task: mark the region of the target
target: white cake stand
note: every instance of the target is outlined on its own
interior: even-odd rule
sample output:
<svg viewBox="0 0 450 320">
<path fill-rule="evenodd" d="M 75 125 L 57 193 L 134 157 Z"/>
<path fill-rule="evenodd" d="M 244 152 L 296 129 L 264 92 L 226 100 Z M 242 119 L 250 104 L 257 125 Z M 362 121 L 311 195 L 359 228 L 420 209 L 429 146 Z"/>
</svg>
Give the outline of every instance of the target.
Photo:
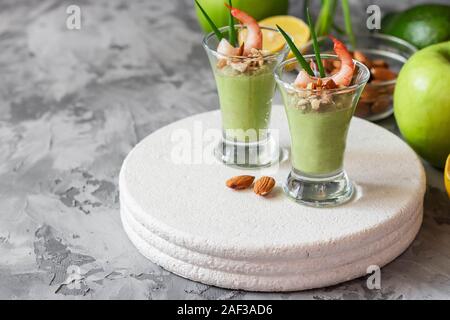
<svg viewBox="0 0 450 320">
<path fill-rule="evenodd" d="M 280 143 L 285 155 L 278 167 L 252 171 L 229 168 L 217 162 L 212 154 L 211 129 L 220 129 L 220 111 L 209 112 L 178 121 L 151 134 L 136 146 L 125 159 L 120 174 L 120 193 L 121 213 L 124 229 L 133 243 L 144 256 L 171 272 L 192 280 L 221 287 L 257 291 L 292 291 L 327 286 L 365 275 L 370 265 L 384 266 L 404 251 L 414 239 L 421 225 L 425 179 L 424 170 L 418 157 L 400 138 L 369 122 L 356 118 L 352 120 L 346 154 L 345 168 L 356 187 L 356 196 L 352 201 L 340 207 L 323 209 L 302 206 L 285 197 L 280 185 L 289 173 L 289 136 L 283 106 L 275 105 L 273 109 L 272 128 L 280 128 Z M 257 176 L 268 174 L 277 179 L 277 186 L 268 198 L 259 197 L 250 190 L 234 191 L 225 187 L 225 181 L 232 176 L 245 173 Z M 181 147 L 190 144 L 190 153 Z"/>
</svg>

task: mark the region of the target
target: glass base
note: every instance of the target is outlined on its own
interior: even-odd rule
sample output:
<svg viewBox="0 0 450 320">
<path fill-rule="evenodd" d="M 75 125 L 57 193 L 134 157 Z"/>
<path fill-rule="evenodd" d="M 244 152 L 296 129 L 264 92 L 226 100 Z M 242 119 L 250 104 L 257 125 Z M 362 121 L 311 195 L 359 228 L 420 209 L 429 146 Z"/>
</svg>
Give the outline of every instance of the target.
<svg viewBox="0 0 450 320">
<path fill-rule="evenodd" d="M 344 171 L 334 175 L 325 177 L 316 177 L 306 176 L 298 173 L 293 170 L 289 175 L 283 187 L 286 194 L 297 202 L 308 206 L 319 207 L 328 207 L 337 206 L 349 201 L 352 197 L 354 188 L 347 175 Z"/>
<path fill-rule="evenodd" d="M 228 166 L 247 169 L 251 169 L 271 166 L 279 161 L 280 155 L 279 145 L 272 136 L 269 135 L 266 139 L 255 142 L 246 143 L 227 140 L 223 138 L 216 147 L 214 151 L 215 157 L 221 162 Z"/>
</svg>

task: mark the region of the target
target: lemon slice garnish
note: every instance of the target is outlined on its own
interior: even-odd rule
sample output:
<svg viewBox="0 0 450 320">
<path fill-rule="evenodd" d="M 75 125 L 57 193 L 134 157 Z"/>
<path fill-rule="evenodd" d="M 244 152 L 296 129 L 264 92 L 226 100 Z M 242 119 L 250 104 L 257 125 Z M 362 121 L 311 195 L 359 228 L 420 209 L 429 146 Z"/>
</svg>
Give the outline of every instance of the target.
<svg viewBox="0 0 450 320">
<path fill-rule="evenodd" d="M 278 25 L 286 31 L 293 39 L 297 47 L 301 47 L 309 40 L 310 36 L 309 26 L 302 20 L 293 16 L 281 15 L 267 18 L 260 21 L 258 25 L 277 29 L 276 25 Z M 285 40 L 280 33 L 267 30 L 262 30 L 263 36 L 263 50 L 273 53 L 275 53 L 283 49 L 285 45 Z M 245 41 L 247 34 L 247 30 L 245 28 L 239 32 L 239 44 L 241 44 Z M 295 57 L 291 51 L 288 57 L 289 58 Z"/>
<path fill-rule="evenodd" d="M 306 44 L 310 38 L 310 33 L 309 26 L 302 20 L 294 16 L 282 15 L 267 18 L 260 21 L 259 24 L 262 26 L 270 27 L 276 29 L 276 25 L 278 25 L 292 37 L 295 45 L 299 48 Z M 280 34 L 279 36 L 282 40 L 282 44 L 280 49 L 284 46 L 285 42 L 283 37 Z M 295 57 L 292 52 L 289 52 L 288 59 Z M 263 40 L 263 46 L 265 41 Z"/>
</svg>

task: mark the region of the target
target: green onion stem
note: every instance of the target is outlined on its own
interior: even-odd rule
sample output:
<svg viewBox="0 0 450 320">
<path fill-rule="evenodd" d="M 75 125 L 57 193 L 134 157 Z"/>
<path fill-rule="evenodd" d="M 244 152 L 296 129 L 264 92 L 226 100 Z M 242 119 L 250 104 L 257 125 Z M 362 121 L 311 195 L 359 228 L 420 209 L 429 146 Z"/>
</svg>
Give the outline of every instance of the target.
<svg viewBox="0 0 450 320">
<path fill-rule="evenodd" d="M 236 31 L 234 25 L 234 18 L 232 14 L 230 9 L 229 16 L 229 29 L 230 27 L 229 36 L 229 41 L 232 46 L 236 47 L 237 45 L 237 38 Z M 230 7 L 232 7 L 232 0 L 229 0 L 228 2 Z"/>
<path fill-rule="evenodd" d="M 309 0 L 304 0 L 303 5 L 303 14 L 305 18 L 306 16 L 306 11 L 309 6 L 310 2 Z"/>
<path fill-rule="evenodd" d="M 316 61 L 319 71 L 321 79 L 325 77 L 325 73 L 321 59 L 319 46 L 317 40 L 316 34 L 314 28 L 309 10 L 307 7 L 307 19 L 309 26 L 313 42 L 313 46 L 316 58 Z"/>
<path fill-rule="evenodd" d="M 198 7 L 201 11 L 213 30 L 219 40 L 221 40 L 223 39 L 223 35 L 211 19 L 206 12 L 198 2 L 199 1 L 195 0 L 195 2 Z"/>
<path fill-rule="evenodd" d="M 276 25 L 278 29 L 285 39 L 296 58 L 299 63 L 302 67 L 310 76 L 314 76 L 314 73 L 309 65 L 300 52 L 287 33 L 278 25 Z"/>
<path fill-rule="evenodd" d="M 349 5 L 348 0 L 342 0 L 342 6 L 345 23 L 345 27 L 347 35 L 353 47 L 353 51 L 355 49 L 356 45 L 355 37 L 353 32 Z"/>
<path fill-rule="evenodd" d="M 323 36 L 329 34 L 333 23 L 337 4 L 337 0 L 322 0 L 321 10 L 320 10 L 316 23 L 316 32 L 317 36 Z"/>
</svg>

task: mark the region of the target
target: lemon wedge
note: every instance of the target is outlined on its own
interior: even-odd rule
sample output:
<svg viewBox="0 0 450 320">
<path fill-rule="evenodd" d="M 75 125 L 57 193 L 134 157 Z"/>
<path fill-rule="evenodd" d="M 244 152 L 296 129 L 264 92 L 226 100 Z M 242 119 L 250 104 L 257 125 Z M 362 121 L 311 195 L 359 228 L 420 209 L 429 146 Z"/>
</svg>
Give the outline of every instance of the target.
<svg viewBox="0 0 450 320">
<path fill-rule="evenodd" d="M 292 37 L 295 44 L 298 48 L 307 43 L 310 38 L 310 33 L 309 26 L 302 20 L 298 18 L 293 16 L 283 15 L 278 16 L 273 16 L 262 20 L 258 23 L 262 26 L 270 27 L 276 29 L 276 25 L 278 25 Z M 282 40 L 281 48 L 279 50 L 284 46 L 285 42 L 283 37 L 279 34 L 277 34 Z M 289 52 L 288 59 L 295 57 L 292 52 Z M 270 42 L 270 39 L 263 38 L 263 47 L 265 42 Z M 267 45 L 270 46 L 270 44 Z"/>
<path fill-rule="evenodd" d="M 275 16 L 264 19 L 259 22 L 259 26 L 269 27 L 276 30 L 278 25 L 285 30 L 288 34 L 292 36 L 297 47 L 300 47 L 308 41 L 310 37 L 310 33 L 308 25 L 302 20 L 293 16 L 279 15 L 280 16 Z M 263 49 L 272 53 L 275 53 L 283 49 L 285 45 L 285 40 L 280 33 L 262 29 L 263 37 Z M 247 34 L 247 30 L 245 28 L 239 32 L 239 44 L 241 44 L 245 41 Z M 288 58 L 294 57 L 293 53 L 290 51 Z"/>
<path fill-rule="evenodd" d="M 444 172 L 444 181 L 445 187 L 447 191 L 449 197 L 450 199 L 450 154 L 449 154 L 446 161 Z"/>
<path fill-rule="evenodd" d="M 285 45 L 285 41 L 282 35 L 276 32 L 275 32 L 268 30 L 263 29 L 262 31 L 263 37 L 263 47 L 262 49 L 271 53 L 275 53 L 283 49 L 284 45 Z M 239 32 L 239 37 L 238 35 L 240 45 L 244 42 L 247 36 L 247 31 L 248 30 L 244 29 Z"/>
</svg>

